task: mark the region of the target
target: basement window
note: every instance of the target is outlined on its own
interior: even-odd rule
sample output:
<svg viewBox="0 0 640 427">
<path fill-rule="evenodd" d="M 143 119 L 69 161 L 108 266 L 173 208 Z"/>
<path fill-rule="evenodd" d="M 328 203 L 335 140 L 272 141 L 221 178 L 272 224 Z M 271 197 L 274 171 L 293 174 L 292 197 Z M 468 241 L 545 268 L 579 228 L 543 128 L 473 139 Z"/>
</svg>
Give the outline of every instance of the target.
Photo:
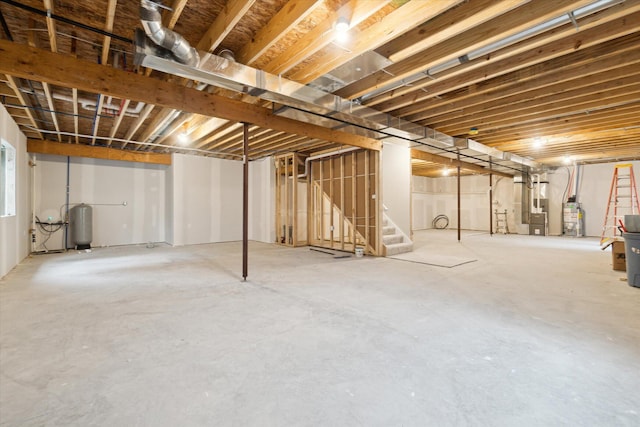
<svg viewBox="0 0 640 427">
<path fill-rule="evenodd" d="M 13 146 L 3 140 L 0 140 L 0 217 L 11 216 L 15 216 L 16 212 L 16 152 Z"/>
</svg>

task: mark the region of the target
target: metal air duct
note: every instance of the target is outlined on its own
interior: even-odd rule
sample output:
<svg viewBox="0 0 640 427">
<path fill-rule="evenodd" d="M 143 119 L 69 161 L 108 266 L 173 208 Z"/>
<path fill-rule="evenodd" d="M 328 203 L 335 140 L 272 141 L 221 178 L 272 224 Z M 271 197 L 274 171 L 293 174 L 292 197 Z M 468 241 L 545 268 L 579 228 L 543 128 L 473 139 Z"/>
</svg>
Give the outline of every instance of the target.
<svg viewBox="0 0 640 427">
<path fill-rule="evenodd" d="M 451 152 L 456 149 L 456 138 L 432 129 L 353 102 L 330 93 L 241 64 L 229 59 L 201 51 L 202 58 L 197 66 L 193 66 L 175 61 L 158 51 L 158 47 L 150 44 L 142 31 L 137 30 L 135 40 L 136 46 L 135 63 L 156 70 L 241 93 L 245 93 L 274 103 L 274 113 L 300 121 L 380 140 L 408 142 L 415 146 Z M 520 171 L 519 165 L 531 167 L 537 163 L 513 158 L 507 161 L 513 166 L 504 165 L 510 169 Z M 500 151 L 492 148 L 492 155 L 497 159 L 504 159 Z M 465 153 L 460 154 L 465 157 L 474 157 Z"/>
<path fill-rule="evenodd" d="M 157 45 L 170 51 L 178 62 L 195 67 L 199 64 L 199 56 L 197 50 L 191 46 L 182 36 L 175 32 L 166 28 L 162 24 L 162 17 L 159 10 L 161 6 L 150 0 L 141 0 L 140 14 L 142 25 L 147 36 Z"/>
</svg>

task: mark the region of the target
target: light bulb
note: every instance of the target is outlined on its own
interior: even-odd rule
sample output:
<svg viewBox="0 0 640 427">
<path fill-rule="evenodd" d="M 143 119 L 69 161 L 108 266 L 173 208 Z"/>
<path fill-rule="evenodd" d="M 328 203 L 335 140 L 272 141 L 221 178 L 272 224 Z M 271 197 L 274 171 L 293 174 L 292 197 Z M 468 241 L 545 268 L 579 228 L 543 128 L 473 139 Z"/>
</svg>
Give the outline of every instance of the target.
<svg viewBox="0 0 640 427">
<path fill-rule="evenodd" d="M 533 147 L 536 148 L 541 148 L 545 143 L 546 142 L 542 139 L 544 138 L 536 137 L 534 138 L 533 139 Z"/>
<path fill-rule="evenodd" d="M 177 135 L 177 139 L 180 144 L 185 145 L 189 142 L 189 137 L 187 133 L 185 132 L 181 132 Z"/>
<path fill-rule="evenodd" d="M 349 22 L 347 18 L 343 17 L 339 17 L 336 23 L 335 28 L 337 32 L 342 33 L 348 31 L 349 27 Z"/>
</svg>

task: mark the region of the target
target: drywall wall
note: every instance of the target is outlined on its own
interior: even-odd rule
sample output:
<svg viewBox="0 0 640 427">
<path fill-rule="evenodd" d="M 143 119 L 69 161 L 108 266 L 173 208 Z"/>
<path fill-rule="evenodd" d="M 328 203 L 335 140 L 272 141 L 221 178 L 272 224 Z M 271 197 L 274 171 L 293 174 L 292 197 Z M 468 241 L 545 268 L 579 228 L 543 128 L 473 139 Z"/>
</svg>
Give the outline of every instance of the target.
<svg viewBox="0 0 640 427">
<path fill-rule="evenodd" d="M 20 132 L 18 127 L 6 110 L 4 106 L 0 104 L 0 137 L 14 148 L 16 152 L 16 215 L 12 216 L 0 217 L 0 277 L 4 276 L 28 255 L 30 251 L 30 238 L 29 234 L 31 210 L 30 185 L 31 187 L 29 160 L 26 150 L 26 136 Z"/>
<path fill-rule="evenodd" d="M 36 155 L 36 184 L 35 211 L 41 221 L 47 221 L 50 217 L 54 221 L 63 220 L 66 215 L 67 162 L 69 158 L 69 209 L 82 202 L 92 206 L 93 237 L 91 245 L 96 247 L 154 242 L 162 242 L 166 241 L 165 232 L 165 186 L 167 166 L 150 164 L 48 155 Z M 62 230 L 51 236 L 46 246 L 49 250 L 64 248 L 64 234 Z M 43 250 L 42 242 L 46 236 L 39 229 L 36 250 Z M 69 238 L 69 247 L 73 246 L 72 238 Z"/>
<path fill-rule="evenodd" d="M 615 165 L 620 164 L 632 164 L 636 181 L 636 187 L 640 184 L 639 178 L 640 174 L 640 160 L 631 162 L 615 162 L 580 166 L 579 173 L 579 183 L 577 195 L 577 201 L 581 203 L 584 214 L 584 231 L 586 236 L 600 237 L 604 223 L 606 211 Z M 550 233 L 560 234 L 562 230 L 561 219 L 561 206 L 571 168 L 563 167 L 549 174 L 549 179 L 555 200 L 551 208 L 555 207 L 550 218 Z"/>
<path fill-rule="evenodd" d="M 249 239 L 262 242 L 269 243 L 275 242 L 275 178 L 274 161 L 272 157 L 249 162 L 249 228 L 248 233 Z"/>
<path fill-rule="evenodd" d="M 171 215 L 172 221 L 169 244 L 183 245 L 242 240 L 242 162 L 236 161 L 178 154 L 173 154 L 172 159 L 171 185 L 172 197 Z"/>
<path fill-rule="evenodd" d="M 495 210 L 502 212 L 506 209 L 510 231 L 512 231 L 514 222 L 513 189 L 513 181 L 507 178 L 493 177 L 493 206 L 489 209 L 489 196 L 490 184 L 488 175 L 461 176 L 461 194 L 460 223 L 462 229 L 471 230 L 489 231 L 491 214 L 495 229 Z M 449 228 L 457 228 L 458 224 L 457 195 L 457 176 L 433 178 L 414 176 L 412 180 L 413 231 L 432 228 L 432 222 L 437 215 L 446 215 L 449 219 Z"/>
<path fill-rule="evenodd" d="M 411 236 L 411 157 L 410 148 L 402 141 L 399 143 L 384 143 L 381 155 L 382 202 L 386 213 L 395 225 L 403 231 L 405 235 Z"/>
</svg>

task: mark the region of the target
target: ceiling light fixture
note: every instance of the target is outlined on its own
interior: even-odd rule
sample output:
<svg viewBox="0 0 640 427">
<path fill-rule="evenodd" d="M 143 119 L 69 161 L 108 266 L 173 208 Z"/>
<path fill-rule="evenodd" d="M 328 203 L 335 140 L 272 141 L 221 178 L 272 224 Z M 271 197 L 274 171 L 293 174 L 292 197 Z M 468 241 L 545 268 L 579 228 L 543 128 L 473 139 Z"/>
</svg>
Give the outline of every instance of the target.
<svg viewBox="0 0 640 427">
<path fill-rule="evenodd" d="M 184 132 L 180 132 L 177 137 L 178 141 L 181 145 L 186 145 L 189 141 L 189 136 Z"/>
<path fill-rule="evenodd" d="M 566 154 L 563 158 L 563 163 L 566 164 L 570 164 L 572 161 L 573 160 L 571 156 L 567 155 Z"/>
<path fill-rule="evenodd" d="M 545 145 L 545 140 L 542 138 L 538 137 L 534 137 L 533 140 L 533 147 L 536 148 L 540 148 Z"/>
<path fill-rule="evenodd" d="M 448 176 L 450 172 L 448 168 L 446 167 L 445 167 L 442 172 L 443 177 L 444 176 Z"/>
<path fill-rule="evenodd" d="M 348 39 L 348 32 L 350 24 L 348 19 L 344 17 L 339 17 L 336 22 L 335 27 L 335 33 L 334 37 L 336 41 L 341 42 L 346 42 Z"/>
<path fill-rule="evenodd" d="M 342 17 L 342 16 L 337 19 L 335 27 L 335 30 L 340 33 L 343 33 L 349 30 L 349 26 L 350 26 L 349 20 L 345 17 Z"/>
<path fill-rule="evenodd" d="M 185 122 L 181 127 L 180 131 L 177 135 L 177 140 L 180 145 L 187 145 L 190 141 L 190 139 L 188 131 L 188 122 Z"/>
</svg>

